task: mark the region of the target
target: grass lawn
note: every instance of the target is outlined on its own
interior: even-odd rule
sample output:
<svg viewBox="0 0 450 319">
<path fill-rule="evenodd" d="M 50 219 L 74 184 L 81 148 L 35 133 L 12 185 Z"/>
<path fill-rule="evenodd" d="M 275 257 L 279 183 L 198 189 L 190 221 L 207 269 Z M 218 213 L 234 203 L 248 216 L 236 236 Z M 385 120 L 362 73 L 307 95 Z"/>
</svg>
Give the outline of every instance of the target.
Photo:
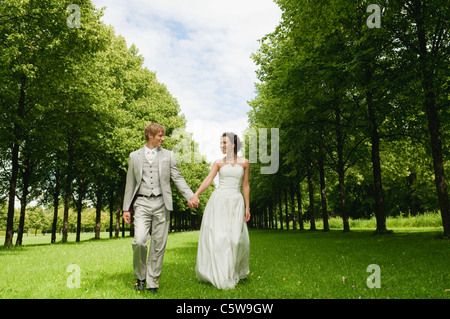
<svg viewBox="0 0 450 319">
<path fill-rule="evenodd" d="M 388 235 L 372 235 L 373 229 L 359 229 L 346 233 L 336 229 L 329 232 L 250 230 L 251 247 L 250 268 L 251 274 L 232 290 L 222 291 L 208 284 L 198 282 L 195 276 L 195 268 L 198 232 L 171 233 L 168 240 L 158 294 L 154 295 L 147 292 L 135 293 L 133 289 L 132 253 L 130 237 L 115 239 L 85 240 L 79 243 L 70 242 L 66 244 L 48 244 L 50 236 L 24 236 L 24 246 L 16 248 L 0 248 L 0 299 L 19 298 L 64 298 L 103 299 L 107 298 L 168 299 L 204 299 L 208 298 L 223 299 L 322 299 L 341 298 L 350 299 L 367 298 L 450 299 L 450 241 L 439 237 L 443 228 L 401 228 Z M 373 263 L 380 267 L 380 288 L 367 288 L 367 278 L 374 272 L 367 272 L 367 267 Z M 72 273 L 68 272 L 68 265 L 77 264 L 80 270 L 80 288 L 67 288 L 67 282 Z M 84 234 L 85 238 L 94 234 Z"/>
</svg>

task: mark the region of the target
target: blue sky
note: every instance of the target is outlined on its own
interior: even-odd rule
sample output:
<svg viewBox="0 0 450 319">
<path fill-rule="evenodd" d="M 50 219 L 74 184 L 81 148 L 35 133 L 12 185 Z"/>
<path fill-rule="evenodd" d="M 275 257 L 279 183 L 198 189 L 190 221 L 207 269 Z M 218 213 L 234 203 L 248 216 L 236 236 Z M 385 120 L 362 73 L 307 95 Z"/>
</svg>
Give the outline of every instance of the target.
<svg viewBox="0 0 450 319">
<path fill-rule="evenodd" d="M 158 80 L 166 85 L 168 89 L 178 101 L 187 121 L 187 131 L 193 133 L 194 140 L 199 144 L 201 153 L 211 162 L 222 156 L 219 149 L 219 137 L 223 131 L 233 131 L 240 135 L 247 126 L 248 101 L 254 97 L 254 84 L 257 80 L 255 73 L 256 67 L 250 57 L 259 47 L 258 40 L 275 29 L 280 19 L 281 13 L 276 4 L 271 0 L 124 0 L 92 0 L 96 7 L 106 7 L 102 21 L 114 27 L 115 31 L 126 39 L 128 46 L 134 43 L 145 60 L 145 66 L 156 73 Z"/>
</svg>

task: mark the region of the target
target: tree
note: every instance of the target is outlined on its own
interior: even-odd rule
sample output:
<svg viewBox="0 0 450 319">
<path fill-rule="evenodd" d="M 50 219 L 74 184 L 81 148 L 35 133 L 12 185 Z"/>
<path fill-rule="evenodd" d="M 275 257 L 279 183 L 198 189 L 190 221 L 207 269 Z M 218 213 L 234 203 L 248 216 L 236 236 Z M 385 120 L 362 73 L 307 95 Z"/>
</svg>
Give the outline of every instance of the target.
<svg viewBox="0 0 450 319">
<path fill-rule="evenodd" d="M 443 148 L 441 138 L 441 124 L 438 111 L 449 107 L 448 98 L 448 94 L 443 87 L 444 83 L 448 83 L 449 61 L 450 53 L 448 25 L 449 15 L 448 9 L 442 2 L 438 1 L 425 2 L 419 1 L 410 1 L 401 8 L 408 12 L 409 20 L 415 21 L 416 27 L 415 38 L 413 44 L 404 38 L 399 38 L 404 41 L 405 46 L 411 46 L 414 51 L 418 53 L 417 59 L 411 61 L 416 65 L 413 69 L 415 73 L 420 79 L 423 95 L 423 104 L 428 120 L 428 126 L 433 162 L 437 195 L 440 207 L 445 236 L 450 236 L 450 204 L 444 167 Z"/>
<path fill-rule="evenodd" d="M 10 246 L 12 242 L 14 211 L 14 202 L 18 178 L 20 149 L 27 138 L 30 125 L 33 121 L 31 109 L 38 107 L 45 107 L 50 104 L 55 91 L 56 78 L 63 81 L 74 75 L 69 71 L 71 63 L 86 56 L 86 52 L 94 51 L 100 43 L 98 35 L 103 26 L 97 23 L 100 14 L 89 1 L 82 1 L 79 5 L 83 7 L 83 23 L 81 28 L 71 29 L 66 25 L 67 15 L 66 9 L 68 4 L 62 1 L 15 1 L 1 2 L 0 9 L 0 15 L 2 28 L 0 34 L 2 44 L 0 48 L 2 57 L 0 60 L 2 81 L 3 85 L 1 90 L 2 106 L 8 121 L 12 125 L 4 127 L 11 133 L 3 135 L 8 137 L 9 153 L 11 166 L 9 182 L 8 218 L 5 245 Z"/>
<path fill-rule="evenodd" d="M 387 195 L 383 186 L 386 176 L 383 169 L 394 175 L 390 166 L 409 159 L 389 149 L 383 156 L 383 146 L 408 144 L 412 149 L 422 147 L 422 140 L 425 134 L 420 128 L 427 122 L 437 190 L 444 226 L 444 234 L 448 234 L 448 193 L 444 173 L 446 145 L 441 142 L 442 136 L 449 136 L 440 127 L 442 119 L 448 119 L 448 79 L 449 59 L 448 34 L 445 23 L 448 19 L 448 13 L 439 1 L 424 2 L 420 1 L 394 2 L 380 1 L 381 27 L 373 27 L 367 2 L 331 1 L 325 6 L 318 2 L 281 0 L 276 1 L 282 11 L 282 19 L 275 31 L 261 39 L 261 47 L 252 57 L 259 68 L 256 73 L 261 83 L 256 85 L 257 97 L 249 103 L 253 110 L 249 113 L 252 124 L 280 127 L 285 159 L 292 175 L 302 166 L 309 168 L 309 185 L 314 175 L 310 163 L 317 163 L 321 194 L 325 195 L 326 166 L 334 169 L 338 176 L 340 207 L 344 222 L 344 230 L 348 230 L 347 190 L 363 193 L 361 204 L 373 201 L 377 223 L 377 233 L 386 233 L 386 196 L 394 196 L 391 185 L 396 182 L 388 175 Z M 361 183 L 348 188 L 345 176 L 348 169 L 358 177 L 351 177 L 351 182 Z M 366 149 L 370 151 L 370 177 L 368 173 Z M 402 191 L 417 199 L 409 187 Z M 325 196 L 322 197 L 322 213 L 326 208 Z M 410 185 L 414 185 L 414 175 L 412 171 Z M 417 165 L 410 165 L 418 172 Z M 419 140 L 420 146 L 413 146 Z"/>
<path fill-rule="evenodd" d="M 112 27 L 105 26 L 100 20 L 102 11 L 95 9 L 90 0 L 84 0 L 77 3 L 82 13 L 80 24 L 74 27 L 67 22 L 69 1 L 44 0 L 40 1 L 17 1 L 0 2 L 0 84 L 0 109 L 1 113 L 0 134 L 0 169 L 1 173 L 0 202 L 8 197 L 8 208 L 5 245 L 10 246 L 12 242 L 13 229 L 17 229 L 14 219 L 14 202 L 16 197 L 21 198 L 18 245 L 26 220 L 26 206 L 29 201 L 36 200 L 41 204 L 53 206 L 53 218 L 51 242 L 55 241 L 58 224 L 62 221 L 63 242 L 67 241 L 69 231 L 73 228 L 72 217 L 69 213 L 73 204 L 77 210 L 77 240 L 80 240 L 82 213 L 87 206 L 96 206 L 96 237 L 100 237 L 101 211 L 105 208 L 108 197 L 110 210 L 115 207 L 116 233 L 119 229 L 120 198 L 123 194 L 128 154 L 144 144 L 143 128 L 150 122 L 158 122 L 166 127 L 168 137 L 177 128 L 185 128 L 185 118 L 180 112 L 180 106 L 164 85 L 157 80 L 155 74 L 143 66 L 144 59 L 133 44 L 128 48 L 124 37 L 116 36 Z M 197 172 L 203 174 L 207 163 L 200 160 Z M 63 217 L 59 213 L 61 196 L 63 200 Z M 191 167 L 183 167 L 181 171 L 189 171 Z M 169 137 L 167 146 L 173 147 Z"/>
</svg>

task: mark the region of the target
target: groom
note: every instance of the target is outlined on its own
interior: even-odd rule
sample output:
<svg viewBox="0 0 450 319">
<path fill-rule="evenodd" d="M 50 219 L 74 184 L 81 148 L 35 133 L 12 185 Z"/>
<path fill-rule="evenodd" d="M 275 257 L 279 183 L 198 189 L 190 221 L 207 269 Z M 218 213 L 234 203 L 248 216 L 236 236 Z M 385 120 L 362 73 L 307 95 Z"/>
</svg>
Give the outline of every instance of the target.
<svg viewBox="0 0 450 319">
<path fill-rule="evenodd" d="M 146 283 L 146 289 L 154 293 L 158 291 L 161 272 L 170 221 L 170 211 L 173 210 L 170 178 L 188 202 L 188 206 L 192 209 L 198 206 L 198 199 L 195 203 L 191 200 L 193 193 L 182 176 L 177 166 L 173 152 L 162 148 L 165 132 L 165 128 L 157 123 L 153 123 L 146 126 L 144 131 L 146 139 L 146 146 L 130 154 L 123 206 L 123 219 L 128 224 L 132 221 L 130 212 L 134 210 L 134 226 L 135 232 L 133 244 L 133 260 L 134 274 L 136 278 L 135 290 L 142 290 Z M 150 251 L 147 258 L 147 246 L 151 235 Z"/>
</svg>

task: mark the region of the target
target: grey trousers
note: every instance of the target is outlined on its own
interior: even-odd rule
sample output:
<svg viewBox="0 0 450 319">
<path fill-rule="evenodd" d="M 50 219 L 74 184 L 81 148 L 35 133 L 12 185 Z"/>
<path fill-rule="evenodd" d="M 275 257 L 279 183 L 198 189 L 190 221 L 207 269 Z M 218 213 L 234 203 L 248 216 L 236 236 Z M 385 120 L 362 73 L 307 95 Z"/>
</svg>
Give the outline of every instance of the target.
<svg viewBox="0 0 450 319">
<path fill-rule="evenodd" d="M 141 280 L 145 279 L 147 288 L 158 288 L 160 278 L 170 222 L 170 211 L 167 210 L 164 204 L 163 196 L 157 197 L 138 197 L 135 202 L 134 207 L 134 223 L 135 231 L 134 240 L 132 244 L 133 250 L 133 263 L 135 278 Z M 150 248 L 149 253 L 147 247 L 150 239 L 151 236 Z"/>
</svg>

